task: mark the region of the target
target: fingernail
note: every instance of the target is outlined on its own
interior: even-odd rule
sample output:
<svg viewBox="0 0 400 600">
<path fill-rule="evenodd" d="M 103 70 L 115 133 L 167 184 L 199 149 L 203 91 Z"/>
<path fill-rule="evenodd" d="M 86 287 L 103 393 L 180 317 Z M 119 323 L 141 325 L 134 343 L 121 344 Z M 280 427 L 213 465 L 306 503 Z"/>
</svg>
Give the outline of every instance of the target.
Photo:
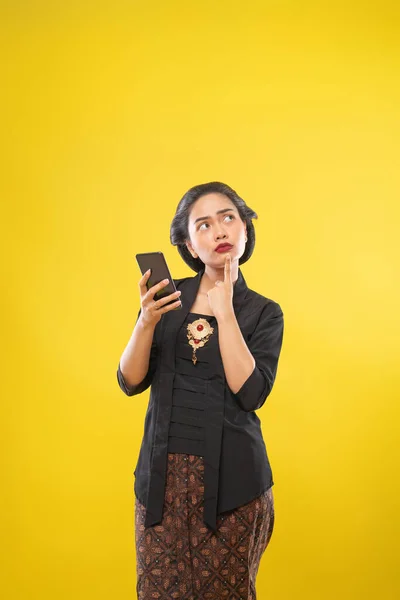
<svg viewBox="0 0 400 600">
<path fill-rule="evenodd" d="M 163 281 L 164 283 L 168 283 L 169 281 L 168 277 L 167 279 L 164 279 Z"/>
</svg>

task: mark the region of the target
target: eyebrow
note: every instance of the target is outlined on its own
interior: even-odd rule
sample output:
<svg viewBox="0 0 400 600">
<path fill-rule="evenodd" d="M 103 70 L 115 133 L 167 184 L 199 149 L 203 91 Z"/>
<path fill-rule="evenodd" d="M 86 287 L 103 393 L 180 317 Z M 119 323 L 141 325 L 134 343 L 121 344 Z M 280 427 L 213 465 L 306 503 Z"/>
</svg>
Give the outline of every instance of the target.
<svg viewBox="0 0 400 600">
<path fill-rule="evenodd" d="M 233 209 L 231 208 L 225 208 L 227 209 L 222 209 L 217 211 L 216 214 L 220 214 L 230 211 L 234 212 L 233 211 Z M 200 217 L 195 220 L 194 223 L 195 224 L 199 221 L 208 219 L 212 218 L 210 216 L 206 216 L 204 217 Z"/>
</svg>

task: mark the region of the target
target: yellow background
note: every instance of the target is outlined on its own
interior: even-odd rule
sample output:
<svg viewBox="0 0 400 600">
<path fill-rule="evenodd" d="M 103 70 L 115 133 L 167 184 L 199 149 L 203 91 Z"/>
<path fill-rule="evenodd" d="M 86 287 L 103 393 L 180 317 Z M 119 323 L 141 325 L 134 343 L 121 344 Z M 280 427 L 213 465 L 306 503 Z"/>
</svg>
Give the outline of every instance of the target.
<svg viewBox="0 0 400 600">
<path fill-rule="evenodd" d="M 398 2 L 225 1 L 219 2 L 18 2 L 1 2 L 3 155 L 1 247 L 2 259 L 2 443 L 3 590 L 6 600 L 127 600 L 136 597 L 133 473 L 139 450 L 149 392 L 128 399 L 117 386 L 116 368 L 140 309 L 135 252 L 162 250 L 175 278 L 193 275 L 169 242 L 169 226 L 179 199 L 191 185 L 217 179 L 232 185 L 258 214 L 256 253 L 242 269 L 249 287 L 279 302 L 285 314 L 285 337 L 275 389 L 259 413 L 273 471 L 276 521 L 271 543 L 262 559 L 257 581 L 258 599 L 291 600 L 387 600 L 399 597 L 398 558 L 399 520 L 398 451 L 399 359 L 399 232 L 400 35 Z"/>
</svg>

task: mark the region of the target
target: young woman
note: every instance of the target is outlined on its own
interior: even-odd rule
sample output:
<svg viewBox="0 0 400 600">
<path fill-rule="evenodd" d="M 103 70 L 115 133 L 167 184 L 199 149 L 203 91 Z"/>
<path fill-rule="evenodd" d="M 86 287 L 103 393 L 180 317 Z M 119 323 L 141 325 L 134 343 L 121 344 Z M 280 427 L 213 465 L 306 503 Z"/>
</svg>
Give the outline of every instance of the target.
<svg viewBox="0 0 400 600">
<path fill-rule="evenodd" d="M 139 600 L 196 599 L 256 599 L 256 577 L 262 555 L 270 540 L 274 525 L 273 477 L 256 410 L 263 405 L 274 385 L 283 337 L 283 313 L 278 303 L 248 288 L 239 266 L 251 258 L 255 244 L 255 233 L 252 221 L 258 215 L 227 185 L 217 181 L 193 187 L 181 198 L 171 225 L 170 237 L 184 261 L 196 272 L 196 276 L 174 280 L 178 292 L 155 301 L 155 293 L 166 285 L 164 281 L 146 290 L 147 272 L 139 281 L 141 307 L 133 333 L 120 359 L 116 376 L 121 389 L 129 396 L 141 393 L 151 385 L 150 398 L 144 425 L 144 434 L 135 473 L 135 527 L 137 570 L 137 592 Z"/>
</svg>

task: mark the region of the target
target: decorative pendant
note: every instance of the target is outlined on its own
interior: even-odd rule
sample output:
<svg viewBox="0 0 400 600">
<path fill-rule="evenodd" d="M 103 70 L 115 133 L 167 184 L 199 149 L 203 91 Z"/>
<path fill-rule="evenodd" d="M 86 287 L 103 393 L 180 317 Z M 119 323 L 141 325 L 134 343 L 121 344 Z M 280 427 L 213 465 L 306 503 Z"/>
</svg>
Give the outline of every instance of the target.
<svg viewBox="0 0 400 600">
<path fill-rule="evenodd" d="M 200 318 L 187 325 L 187 335 L 189 342 L 193 349 L 192 361 L 195 366 L 197 359 L 196 354 L 196 350 L 200 347 L 202 347 L 206 344 L 214 330 L 206 319 Z"/>
</svg>

